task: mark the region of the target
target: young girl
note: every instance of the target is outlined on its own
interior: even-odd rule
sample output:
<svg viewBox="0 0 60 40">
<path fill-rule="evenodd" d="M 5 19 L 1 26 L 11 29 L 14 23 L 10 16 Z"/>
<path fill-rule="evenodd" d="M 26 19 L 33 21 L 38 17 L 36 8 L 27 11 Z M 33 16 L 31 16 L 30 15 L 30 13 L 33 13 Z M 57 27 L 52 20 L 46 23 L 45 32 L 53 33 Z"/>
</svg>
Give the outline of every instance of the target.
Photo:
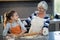
<svg viewBox="0 0 60 40">
<path fill-rule="evenodd" d="M 6 13 L 6 17 L 4 23 L 4 27 L 5 25 L 3 32 L 3 36 L 15 36 L 13 35 L 17 36 L 21 36 L 27 31 L 25 27 L 24 28 L 24 24 L 22 24 L 21 20 L 17 17 L 19 17 L 17 13 L 18 12 L 12 11 L 7 14 Z M 10 33 L 11 34 L 8 34 L 8 30 Z"/>
</svg>

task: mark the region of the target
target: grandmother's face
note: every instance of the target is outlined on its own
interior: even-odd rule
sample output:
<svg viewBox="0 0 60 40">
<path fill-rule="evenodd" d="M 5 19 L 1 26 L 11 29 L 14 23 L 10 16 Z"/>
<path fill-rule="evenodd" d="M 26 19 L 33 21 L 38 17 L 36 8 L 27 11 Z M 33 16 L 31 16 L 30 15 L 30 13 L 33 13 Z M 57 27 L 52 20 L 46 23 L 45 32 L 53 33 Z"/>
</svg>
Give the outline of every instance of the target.
<svg viewBox="0 0 60 40">
<path fill-rule="evenodd" d="M 38 10 L 41 14 L 42 13 L 46 11 L 41 5 L 39 8 L 38 6 Z"/>
</svg>

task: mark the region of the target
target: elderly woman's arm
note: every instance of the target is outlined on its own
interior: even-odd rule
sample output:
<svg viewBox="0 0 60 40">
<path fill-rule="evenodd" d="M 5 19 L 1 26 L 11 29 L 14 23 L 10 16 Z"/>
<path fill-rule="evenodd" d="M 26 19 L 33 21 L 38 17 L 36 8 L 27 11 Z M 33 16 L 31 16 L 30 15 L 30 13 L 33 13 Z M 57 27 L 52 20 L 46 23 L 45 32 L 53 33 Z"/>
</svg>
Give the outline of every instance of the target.
<svg viewBox="0 0 60 40">
<path fill-rule="evenodd" d="M 48 35 L 49 31 L 48 26 L 49 28 L 50 21 L 50 17 L 46 16 L 48 17 L 45 17 L 45 21 L 43 29 L 43 35 Z"/>
<path fill-rule="evenodd" d="M 31 20 L 36 16 L 37 16 L 37 12 L 39 11 L 36 11 L 33 13 L 25 20 L 23 22 L 24 25 L 30 25 L 31 24 Z"/>
</svg>

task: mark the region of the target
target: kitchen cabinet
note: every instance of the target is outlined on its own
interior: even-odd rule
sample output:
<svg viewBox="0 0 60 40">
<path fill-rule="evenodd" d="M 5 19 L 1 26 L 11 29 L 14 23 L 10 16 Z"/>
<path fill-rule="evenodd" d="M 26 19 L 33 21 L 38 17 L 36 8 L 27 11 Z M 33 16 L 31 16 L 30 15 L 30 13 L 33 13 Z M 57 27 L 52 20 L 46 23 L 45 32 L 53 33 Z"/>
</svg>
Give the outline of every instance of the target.
<svg viewBox="0 0 60 40">
<path fill-rule="evenodd" d="M 50 30 L 51 31 L 60 31 L 60 19 L 54 19 L 50 21 L 49 31 Z"/>
</svg>

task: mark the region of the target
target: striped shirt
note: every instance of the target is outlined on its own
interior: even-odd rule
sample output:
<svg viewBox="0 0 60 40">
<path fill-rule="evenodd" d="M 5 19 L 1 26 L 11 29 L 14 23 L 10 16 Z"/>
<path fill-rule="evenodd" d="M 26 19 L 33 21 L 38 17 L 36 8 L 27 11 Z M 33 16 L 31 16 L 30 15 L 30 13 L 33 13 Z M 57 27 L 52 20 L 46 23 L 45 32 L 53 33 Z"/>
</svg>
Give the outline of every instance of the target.
<svg viewBox="0 0 60 40">
<path fill-rule="evenodd" d="M 37 12 L 36 10 L 33 14 L 32 12 L 32 15 L 28 17 L 25 21 L 25 22 L 27 25 L 31 25 L 31 21 L 36 15 L 37 17 Z M 49 27 L 50 19 L 50 18 L 47 14 L 44 18 L 45 19 L 44 24 L 44 26 L 42 26 L 48 28 Z"/>
</svg>

